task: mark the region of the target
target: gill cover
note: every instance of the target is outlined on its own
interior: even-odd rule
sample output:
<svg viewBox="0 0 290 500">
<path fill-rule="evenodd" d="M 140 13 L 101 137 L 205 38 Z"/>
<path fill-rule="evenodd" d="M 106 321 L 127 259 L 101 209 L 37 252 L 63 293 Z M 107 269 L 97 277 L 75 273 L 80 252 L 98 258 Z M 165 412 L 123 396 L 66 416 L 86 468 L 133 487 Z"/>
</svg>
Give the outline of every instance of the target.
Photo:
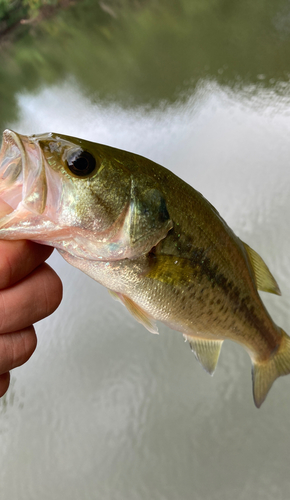
<svg viewBox="0 0 290 500">
<path fill-rule="evenodd" d="M 125 224 L 128 225 L 128 230 L 131 248 L 143 246 L 143 253 L 146 253 L 162 239 L 166 236 L 168 232 L 173 226 L 167 209 L 165 200 L 161 192 L 147 181 L 146 188 L 141 188 L 137 178 L 132 178 L 131 185 L 131 196 L 129 209 Z"/>
</svg>

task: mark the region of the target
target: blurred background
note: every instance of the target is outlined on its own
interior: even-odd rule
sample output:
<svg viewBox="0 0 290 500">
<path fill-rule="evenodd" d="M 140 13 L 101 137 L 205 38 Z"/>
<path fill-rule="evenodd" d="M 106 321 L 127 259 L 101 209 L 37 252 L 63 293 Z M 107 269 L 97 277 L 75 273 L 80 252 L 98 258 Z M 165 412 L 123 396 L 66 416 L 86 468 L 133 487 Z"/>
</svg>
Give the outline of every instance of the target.
<svg viewBox="0 0 290 500">
<path fill-rule="evenodd" d="M 53 131 L 84 138 L 139 153 L 167 167 L 204 194 L 219 211 L 239 237 L 261 254 L 280 285 L 282 297 L 261 295 L 275 322 L 290 334 L 290 165 L 290 4 L 288 0 L 119 0 L 0 0 L 0 131 L 8 127 L 25 134 Z M 252 398 L 250 359 L 242 347 L 225 341 L 216 373 L 212 379 L 201 367 L 180 334 L 160 325 L 160 336 L 152 335 L 133 319 L 121 305 L 113 301 L 104 288 L 66 263 L 55 251 L 49 261 L 64 282 L 64 299 L 58 310 L 50 317 L 36 325 L 39 342 L 36 352 L 26 365 L 13 371 L 11 388 L 0 402 L 0 498 L 11 500 L 193 500 L 288 500 L 290 488 L 289 460 L 290 377 L 279 378 L 261 409 L 256 410 Z"/>
</svg>

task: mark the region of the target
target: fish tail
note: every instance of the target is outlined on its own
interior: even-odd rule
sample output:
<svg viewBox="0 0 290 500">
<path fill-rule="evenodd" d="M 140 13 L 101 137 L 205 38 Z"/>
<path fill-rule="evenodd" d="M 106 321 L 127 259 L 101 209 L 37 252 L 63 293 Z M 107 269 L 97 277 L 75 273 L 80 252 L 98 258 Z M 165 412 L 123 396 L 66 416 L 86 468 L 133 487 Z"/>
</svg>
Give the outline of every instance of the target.
<svg viewBox="0 0 290 500">
<path fill-rule="evenodd" d="M 281 329 L 282 336 L 280 345 L 276 352 L 272 354 L 271 358 L 262 362 L 256 361 L 258 360 L 253 361 L 252 373 L 253 383 L 253 396 L 256 407 L 259 408 L 264 401 L 273 383 L 280 376 L 290 374 L 290 337 Z"/>
</svg>

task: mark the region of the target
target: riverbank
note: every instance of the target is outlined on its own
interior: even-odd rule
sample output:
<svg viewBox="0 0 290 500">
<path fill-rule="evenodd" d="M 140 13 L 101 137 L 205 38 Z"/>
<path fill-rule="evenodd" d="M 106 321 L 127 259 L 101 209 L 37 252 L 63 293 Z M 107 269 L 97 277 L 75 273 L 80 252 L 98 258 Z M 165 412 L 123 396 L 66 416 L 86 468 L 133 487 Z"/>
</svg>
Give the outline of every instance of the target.
<svg viewBox="0 0 290 500">
<path fill-rule="evenodd" d="M 59 10 L 64 10 L 81 1 L 82 0 L 25 0 L 13 2 L 4 0 L 0 7 L 0 45 L 10 42 L 19 37 L 31 29 L 38 25 L 44 20 L 52 18 Z"/>
<path fill-rule="evenodd" d="M 84 0 L 7 0 L 2 0 L 0 3 L 0 46 L 17 38 L 41 25 L 42 22 L 50 19 L 58 13 L 69 8 L 78 3 L 84 2 Z M 101 0 L 96 2 L 101 10 L 113 18 L 117 18 L 120 10 L 126 7 L 137 8 L 144 6 L 149 0 Z"/>
</svg>

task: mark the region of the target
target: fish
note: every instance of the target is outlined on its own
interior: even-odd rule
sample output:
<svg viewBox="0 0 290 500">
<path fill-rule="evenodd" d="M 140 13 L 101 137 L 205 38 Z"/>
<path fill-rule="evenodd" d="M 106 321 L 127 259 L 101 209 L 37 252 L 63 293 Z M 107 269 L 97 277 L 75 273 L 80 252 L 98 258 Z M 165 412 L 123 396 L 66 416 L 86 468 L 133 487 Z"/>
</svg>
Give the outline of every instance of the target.
<svg viewBox="0 0 290 500">
<path fill-rule="evenodd" d="M 11 207 L 11 212 L 0 218 L 0 239 L 27 239 L 56 248 L 65 260 L 107 288 L 113 297 L 123 303 L 136 320 L 152 333 L 158 333 L 157 320 L 181 333 L 189 344 L 197 359 L 209 374 L 214 374 L 224 340 L 231 340 L 243 346 L 251 358 L 254 402 L 257 407 L 261 406 L 276 378 L 290 373 L 290 337 L 270 318 L 257 290 L 280 295 L 280 289 L 269 269 L 257 252 L 237 237 L 213 206 L 197 191 L 166 168 L 144 157 L 112 147 L 56 133 L 25 136 L 10 130 L 4 130 L 0 155 L 0 198 Z"/>
</svg>

